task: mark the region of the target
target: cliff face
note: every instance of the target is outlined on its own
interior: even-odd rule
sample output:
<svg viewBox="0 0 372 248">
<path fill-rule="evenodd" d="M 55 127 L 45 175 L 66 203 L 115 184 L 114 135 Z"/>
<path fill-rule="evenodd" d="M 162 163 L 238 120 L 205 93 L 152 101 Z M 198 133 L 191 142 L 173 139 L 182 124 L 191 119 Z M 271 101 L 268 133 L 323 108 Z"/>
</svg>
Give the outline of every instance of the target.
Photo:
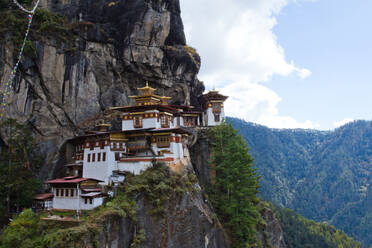
<svg viewBox="0 0 372 248">
<path fill-rule="evenodd" d="M 230 247 L 226 239 L 224 231 L 213 217 L 214 213 L 210 207 L 205 203 L 201 194 L 193 192 L 186 192 L 180 199 L 168 202 L 165 207 L 166 215 L 162 217 L 150 215 L 151 207 L 141 196 L 136 202 L 137 208 L 137 223 L 135 224 L 129 218 L 114 219 L 110 219 L 105 223 L 105 228 L 100 237 L 100 247 L 121 248 L 133 247 L 130 245 L 134 243 L 135 236 L 143 229 L 144 237 L 139 247 L 148 248 L 159 247 L 176 248 L 188 248 L 192 247 L 199 248 L 226 248 Z"/>
<path fill-rule="evenodd" d="M 146 80 L 162 94 L 171 96 L 173 103 L 198 105 L 197 98 L 204 90 L 204 85 L 196 78 L 200 65 L 200 59 L 195 50 L 186 46 L 178 0 L 166 0 L 106 1 L 102 0 L 88 1 L 57 1 L 41 0 L 40 7 L 60 14 L 66 18 L 70 26 L 79 27 L 78 32 L 75 28 L 72 37 L 66 37 L 69 41 L 61 41 L 50 34 L 46 36 L 37 36 L 30 33 L 36 56 L 24 58 L 15 82 L 14 89 L 6 115 L 28 124 L 32 127 L 46 157 L 44 169 L 41 177 L 50 177 L 60 157 L 59 152 L 65 140 L 80 132 L 81 128 L 90 125 L 89 120 L 100 115 L 110 107 L 130 104 L 129 96 L 137 93 L 135 88 L 143 86 Z M 0 54 L 4 61 L 0 65 L 0 82 L 9 79 L 10 69 L 8 65 L 14 64 L 14 58 L 18 51 L 9 40 L 0 42 Z"/>
<path fill-rule="evenodd" d="M 190 145 L 190 152 L 192 164 L 199 181 L 203 185 L 208 187 L 212 186 L 214 173 L 209 163 L 210 155 L 210 146 L 207 131 L 202 129 L 196 134 L 197 138 Z M 257 226 L 258 238 L 262 245 L 261 247 L 268 248 L 285 248 L 286 246 L 282 229 L 280 223 L 273 212 L 270 208 L 269 205 L 264 202 L 260 202 L 258 206 L 259 211 L 261 216 L 261 220 Z"/>
</svg>

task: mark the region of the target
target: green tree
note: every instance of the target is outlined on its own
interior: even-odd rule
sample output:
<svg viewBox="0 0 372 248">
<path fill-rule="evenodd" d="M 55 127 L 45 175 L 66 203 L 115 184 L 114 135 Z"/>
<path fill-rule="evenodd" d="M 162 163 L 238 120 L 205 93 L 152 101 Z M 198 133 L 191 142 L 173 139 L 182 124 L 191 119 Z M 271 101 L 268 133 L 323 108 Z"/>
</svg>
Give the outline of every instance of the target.
<svg viewBox="0 0 372 248">
<path fill-rule="evenodd" d="M 258 179 L 259 179 L 253 166 L 253 160 L 249 153 L 247 145 L 242 137 L 227 123 L 222 123 L 221 125 L 211 128 L 209 133 L 212 149 L 212 154 L 210 162 L 216 173 L 215 182 L 209 191 L 210 198 L 219 218 L 231 236 L 233 247 L 249 247 L 256 242 L 256 225 L 259 219 L 259 213 L 256 207 L 258 203 L 257 195 L 259 186 Z"/>
<path fill-rule="evenodd" d="M 29 208 L 23 212 L 12 222 L 5 228 L 3 233 L 1 237 L 0 247 L 3 248 L 8 247 L 29 248 L 42 247 L 42 239 L 40 227 L 39 222 L 39 217 L 34 214 Z"/>
<path fill-rule="evenodd" d="M 0 210 L 2 210 L 0 214 L 1 224 L 5 224 L 10 217 L 12 212 L 17 212 L 26 207 L 31 207 L 33 197 L 38 189 L 42 186 L 36 175 L 40 166 L 40 157 L 37 156 L 35 152 L 35 145 L 36 145 L 29 128 L 20 124 L 14 120 L 9 119 L 4 121 L 0 126 L 1 133 L 10 138 L 6 140 L 6 147 L 3 148 L 0 155 Z"/>
</svg>

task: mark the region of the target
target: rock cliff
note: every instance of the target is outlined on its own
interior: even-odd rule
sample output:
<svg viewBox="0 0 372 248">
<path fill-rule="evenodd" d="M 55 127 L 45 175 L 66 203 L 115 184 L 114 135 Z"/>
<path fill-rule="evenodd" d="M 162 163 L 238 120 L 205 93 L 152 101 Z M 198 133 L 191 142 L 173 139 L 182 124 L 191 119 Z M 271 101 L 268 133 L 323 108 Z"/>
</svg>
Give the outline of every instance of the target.
<svg viewBox="0 0 372 248">
<path fill-rule="evenodd" d="M 201 129 L 195 134 L 197 138 L 190 144 L 189 148 L 193 167 L 196 174 L 200 183 L 204 187 L 208 187 L 212 186 L 213 180 L 214 172 L 209 163 L 210 157 L 210 146 L 207 129 Z M 280 223 L 271 209 L 267 203 L 261 201 L 258 206 L 259 211 L 261 216 L 261 219 L 257 227 L 258 239 L 261 243 L 261 247 L 268 248 L 285 248 L 286 246 L 282 229 Z"/>
<path fill-rule="evenodd" d="M 179 0 L 65 0 L 59 1 L 41 0 L 40 8 L 63 16 L 63 29 L 70 37 L 63 37 L 55 31 L 44 33 L 41 29 L 42 25 L 34 25 L 41 30 L 32 30 L 31 36 L 33 55 L 24 57 L 14 84 L 9 106 L 6 111 L 6 117 L 16 119 L 31 126 L 45 158 L 40 177 L 44 179 L 56 176 L 58 169 L 64 162 L 64 142 L 86 128 L 92 126 L 97 118 L 103 118 L 109 107 L 127 105 L 131 101 L 128 96 L 136 94 L 136 88 L 143 86 L 146 80 L 158 90 L 158 94 L 172 96 L 172 103 L 199 106 L 197 99 L 204 90 L 204 84 L 197 79 L 200 63 L 200 57 L 192 47 L 187 47 L 180 12 Z M 138 224 L 134 225 L 128 218 L 108 219 L 100 238 L 102 247 L 129 247 L 132 243 L 138 226 L 145 230 L 147 240 L 140 247 L 194 247 L 223 248 L 229 246 L 223 230 L 214 219 L 214 212 L 200 193 L 185 192 L 179 200 L 166 203 L 167 215 L 163 218 L 156 218 L 148 214 L 150 208 L 141 197 L 136 200 Z M 208 163 L 209 153 L 206 134 L 196 135 L 197 142 L 191 149 L 192 160 L 201 184 L 210 184 L 210 175 Z M 8 80 L 12 65 L 18 52 L 11 39 L 11 35 L 0 41 L 0 82 Z M 270 217 L 270 221 L 262 228 L 269 231 L 274 219 Z M 281 233 L 275 233 L 269 240 L 280 240 Z"/>
<path fill-rule="evenodd" d="M 224 231 L 216 219 L 213 211 L 205 200 L 200 192 L 187 191 L 180 197 L 174 198 L 165 205 L 165 215 L 161 217 L 149 214 L 153 208 L 143 197 L 139 197 L 136 201 L 137 210 L 136 214 L 137 218 L 137 224 L 128 218 L 114 219 L 108 219 L 105 223 L 105 227 L 100 237 L 100 247 L 121 248 L 133 247 L 130 245 L 134 243 L 135 238 L 139 231 L 143 229 L 144 238 L 141 242 L 139 247 L 150 248 L 156 247 L 179 248 L 188 248 L 192 247 L 201 248 L 230 248 Z"/>
<path fill-rule="evenodd" d="M 31 126 L 41 146 L 41 150 L 46 156 L 42 178 L 51 176 L 60 157 L 59 152 L 65 140 L 80 132 L 81 128 L 87 126 L 87 122 L 111 107 L 130 104 L 129 96 L 137 93 L 136 88 L 144 85 L 146 80 L 162 94 L 171 96 L 174 103 L 198 105 L 197 98 L 204 90 L 204 86 L 197 78 L 201 59 L 194 49 L 186 46 L 178 0 L 123 0 L 115 1 L 97 0 L 93 1 L 71 0 L 57 1 L 41 0 L 40 7 L 61 15 L 67 22 L 63 25 L 69 28 L 69 37 L 62 37 L 56 32 L 43 33 L 33 29 L 31 33 L 31 39 L 35 52 L 35 56 L 25 56 L 14 84 L 14 91 L 10 99 L 10 104 L 6 112 L 6 117 L 14 118 Z M 12 38 L 0 41 L 0 55 L 2 59 L 0 66 L 0 82 L 7 80 L 18 48 L 13 46 Z M 35 23 L 34 28 L 39 27 Z"/>
</svg>

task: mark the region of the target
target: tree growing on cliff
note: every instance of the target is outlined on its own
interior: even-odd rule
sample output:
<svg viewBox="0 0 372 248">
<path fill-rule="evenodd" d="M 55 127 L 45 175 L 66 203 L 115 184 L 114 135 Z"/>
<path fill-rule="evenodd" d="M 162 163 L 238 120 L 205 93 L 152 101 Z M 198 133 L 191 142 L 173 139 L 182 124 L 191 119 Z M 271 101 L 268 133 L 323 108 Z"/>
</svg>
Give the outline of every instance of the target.
<svg viewBox="0 0 372 248">
<path fill-rule="evenodd" d="M 31 207 L 33 197 L 37 189 L 41 187 L 41 183 L 35 176 L 39 168 L 40 162 L 39 158 L 35 155 L 35 143 L 29 128 L 11 119 L 3 121 L 0 126 L 1 133 L 7 136 L 6 143 L 7 145 L 1 149 L 0 154 L 0 226 L 7 223 L 7 220 L 10 216 L 11 212 L 18 212 L 24 207 Z"/>
<path fill-rule="evenodd" d="M 214 184 L 209 191 L 210 198 L 219 218 L 229 233 L 231 238 L 233 247 L 241 248 L 246 247 L 251 247 L 256 241 L 256 225 L 259 219 L 259 213 L 256 207 L 258 201 L 257 196 L 259 185 L 256 170 L 252 167 L 253 160 L 249 153 L 248 147 L 244 140 L 230 124 L 222 123 L 221 125 L 211 128 L 209 132 L 212 149 L 212 154 L 210 162 L 216 173 L 214 180 Z"/>
</svg>

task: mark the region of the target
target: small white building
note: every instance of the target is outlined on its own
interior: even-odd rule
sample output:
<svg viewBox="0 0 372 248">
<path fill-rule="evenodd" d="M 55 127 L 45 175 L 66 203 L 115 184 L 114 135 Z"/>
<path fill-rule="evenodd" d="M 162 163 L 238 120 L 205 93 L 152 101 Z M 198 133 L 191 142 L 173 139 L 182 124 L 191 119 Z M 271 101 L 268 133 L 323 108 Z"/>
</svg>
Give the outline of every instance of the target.
<svg viewBox="0 0 372 248">
<path fill-rule="evenodd" d="M 214 90 L 213 90 L 201 96 L 199 99 L 203 109 L 203 114 L 204 126 L 205 126 L 209 127 L 218 125 L 222 122 L 225 117 L 224 106 L 224 104 L 225 100 L 229 97 L 219 94 L 219 92 Z"/>
<path fill-rule="evenodd" d="M 101 205 L 105 196 L 102 192 L 102 189 L 97 184 L 102 181 L 95 179 L 88 178 L 70 177 L 63 178 L 50 180 L 46 182 L 51 186 L 53 195 L 53 208 L 61 210 L 88 210 L 92 209 Z"/>
</svg>

